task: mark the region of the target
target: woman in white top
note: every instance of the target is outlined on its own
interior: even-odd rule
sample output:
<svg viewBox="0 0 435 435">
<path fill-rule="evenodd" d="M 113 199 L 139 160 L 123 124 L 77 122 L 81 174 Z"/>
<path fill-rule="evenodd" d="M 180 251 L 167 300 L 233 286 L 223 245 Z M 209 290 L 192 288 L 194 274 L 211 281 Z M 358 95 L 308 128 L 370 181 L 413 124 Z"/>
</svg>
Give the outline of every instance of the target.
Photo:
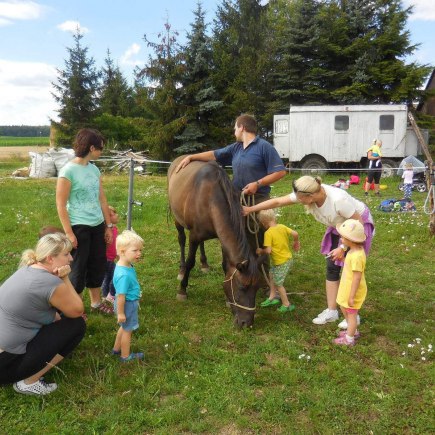
<svg viewBox="0 0 435 435">
<path fill-rule="evenodd" d="M 373 219 L 367 206 L 362 202 L 356 199 L 343 190 L 335 187 L 323 184 L 320 177 L 303 176 L 293 182 L 294 192 L 288 195 L 268 200 L 251 207 L 243 207 L 244 215 L 262 210 L 301 203 L 305 206 L 307 213 L 312 214 L 317 221 L 327 226 L 321 245 L 321 254 L 327 255 L 326 276 L 326 294 L 328 307 L 312 320 L 314 324 L 323 324 L 338 320 L 338 313 L 336 300 L 343 261 L 346 248 L 340 241 L 340 237 L 335 227 L 348 219 L 359 219 L 364 226 L 366 237 L 364 248 L 367 255 L 370 248 L 374 230 Z M 348 326 L 344 320 L 339 326 L 344 328 Z"/>
</svg>

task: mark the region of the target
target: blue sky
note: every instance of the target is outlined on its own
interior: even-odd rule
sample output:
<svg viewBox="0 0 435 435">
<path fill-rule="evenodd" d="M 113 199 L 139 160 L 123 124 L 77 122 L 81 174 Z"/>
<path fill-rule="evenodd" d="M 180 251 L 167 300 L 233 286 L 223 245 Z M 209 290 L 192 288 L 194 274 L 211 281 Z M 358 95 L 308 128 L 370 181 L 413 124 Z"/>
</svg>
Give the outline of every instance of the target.
<svg viewBox="0 0 435 435">
<path fill-rule="evenodd" d="M 56 105 L 51 96 L 51 82 L 56 81 L 56 68 L 63 68 L 67 53 L 66 48 L 73 45 L 72 32 L 79 26 L 85 35 L 83 42 L 89 49 L 89 53 L 96 61 L 98 68 L 102 65 L 108 48 L 126 77 L 131 80 L 134 66 L 146 62 L 149 52 L 143 39 L 144 32 L 152 40 L 156 40 L 167 18 L 174 29 L 179 31 L 181 43 L 193 20 L 193 12 L 198 0 L 121 0 L 0 0 L 0 125 L 47 125 L 50 117 L 56 118 Z M 435 0 L 403 0 L 404 5 L 415 4 L 415 12 L 409 23 L 413 43 L 422 43 L 412 59 L 422 63 L 435 65 Z M 207 12 L 207 20 L 211 23 L 220 0 L 202 0 L 203 9 Z"/>
</svg>

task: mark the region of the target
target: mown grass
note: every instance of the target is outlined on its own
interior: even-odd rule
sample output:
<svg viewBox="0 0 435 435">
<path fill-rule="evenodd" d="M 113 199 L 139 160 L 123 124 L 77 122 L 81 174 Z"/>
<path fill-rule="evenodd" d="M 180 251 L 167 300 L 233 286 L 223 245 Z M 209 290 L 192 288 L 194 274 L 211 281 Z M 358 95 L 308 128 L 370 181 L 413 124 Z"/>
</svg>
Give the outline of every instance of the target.
<svg viewBox="0 0 435 435">
<path fill-rule="evenodd" d="M 337 332 L 336 324 L 315 327 L 310 320 L 324 308 L 324 258 L 318 253 L 323 227 L 296 206 L 281 210 L 279 220 L 297 230 L 301 236 L 302 251 L 297 255 L 293 272 L 286 280 L 286 287 L 298 309 L 286 318 L 269 309 L 258 309 L 253 330 L 235 330 L 223 296 L 219 244 L 215 241 L 207 242 L 206 246 L 212 270 L 205 276 L 196 267 L 191 276 L 188 302 L 176 302 L 178 259 L 178 245 L 175 230 L 167 214 L 166 181 L 164 176 L 135 177 L 135 199 L 143 202 L 143 208 L 134 207 L 133 228 L 146 239 L 144 259 L 137 267 L 143 291 L 139 330 L 133 335 L 132 350 L 145 350 L 145 362 L 122 365 L 109 354 L 116 331 L 116 319 L 90 314 L 85 339 L 72 357 L 47 377 L 59 383 L 58 392 L 44 398 L 18 396 L 9 385 L 0 389 L 0 420 L 4 433 L 147 433 L 158 434 L 193 433 L 233 434 L 346 433 L 427 433 L 433 432 L 433 357 L 427 346 L 433 343 L 434 240 L 428 236 L 428 217 L 422 211 L 425 194 L 413 193 L 419 212 L 413 214 L 389 214 L 376 211 L 379 199 L 369 198 L 376 223 L 376 233 L 367 271 L 369 294 L 362 312 L 361 341 L 354 349 L 336 348 L 331 342 Z M 15 180 L 7 177 L 11 168 L 2 166 L 0 170 L 0 283 L 15 270 L 21 251 L 35 243 L 38 230 L 44 224 L 58 224 L 55 202 L 55 180 Z M 124 214 L 127 207 L 128 175 L 104 175 L 104 183 L 109 202 Z M 294 174 L 287 177 L 274 187 L 274 195 L 288 193 Z M 384 197 L 399 197 L 398 179 L 390 179 Z M 360 198 L 364 197 L 361 186 L 353 186 L 349 192 Z M 331 183 L 339 177 L 331 175 L 324 180 Z M 124 217 L 118 227 L 123 230 L 127 222 Z M 257 302 L 265 297 L 259 293 Z"/>
<path fill-rule="evenodd" d="M 0 147 L 19 146 L 46 146 L 50 144 L 49 137 L 20 137 L 4 136 L 0 136 Z"/>
</svg>

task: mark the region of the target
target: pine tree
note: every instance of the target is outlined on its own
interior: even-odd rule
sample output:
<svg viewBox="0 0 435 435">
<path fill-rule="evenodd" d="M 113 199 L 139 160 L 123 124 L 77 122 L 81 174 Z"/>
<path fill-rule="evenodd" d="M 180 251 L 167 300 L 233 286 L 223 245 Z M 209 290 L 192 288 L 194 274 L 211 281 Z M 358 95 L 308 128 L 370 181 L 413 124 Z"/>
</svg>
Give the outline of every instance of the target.
<svg viewBox="0 0 435 435">
<path fill-rule="evenodd" d="M 132 91 L 117 65 L 116 67 L 110 55 L 110 50 L 107 50 L 107 55 L 105 59 L 105 65 L 102 70 L 102 84 L 100 88 L 100 104 L 99 108 L 101 113 L 109 114 L 115 116 L 121 116 L 125 117 L 130 115 L 133 102 L 132 97 Z"/>
<path fill-rule="evenodd" d="M 176 138 L 182 144 L 174 150 L 179 153 L 190 153 L 197 152 L 205 148 L 209 148 L 215 145 L 216 139 L 210 131 L 214 130 L 211 124 L 211 115 L 223 106 L 223 102 L 217 98 L 217 93 L 212 83 L 211 74 L 213 56 L 211 48 L 211 41 L 207 34 L 207 26 L 205 22 L 205 13 L 199 1 L 194 12 L 195 19 L 191 26 L 191 31 L 187 35 L 187 43 L 184 48 L 185 68 L 182 81 L 182 91 L 181 100 L 187 114 L 187 124 L 185 130 Z"/>
<path fill-rule="evenodd" d="M 97 94 L 100 75 L 95 66 L 95 62 L 93 58 L 88 56 L 88 48 L 83 46 L 81 42 L 83 36 L 77 28 L 77 32 L 73 36 L 75 46 L 67 48 L 70 57 L 65 61 L 65 69 L 57 69 L 58 75 L 58 83 L 52 83 L 54 90 L 53 95 L 55 100 L 59 105 L 58 111 L 60 119 L 59 123 L 52 121 L 55 126 L 58 133 L 57 138 L 57 143 L 70 145 L 77 130 L 83 127 L 90 126 L 95 115 L 98 105 Z"/>
<path fill-rule="evenodd" d="M 150 41 L 145 34 L 143 38 L 154 54 L 149 56 L 148 62 L 144 68 L 136 70 L 136 78 L 135 89 L 139 114 L 147 119 L 146 125 L 148 129 L 144 138 L 144 142 L 158 158 L 167 159 L 172 158 L 174 146 L 174 137 L 181 132 L 186 123 L 186 119 L 181 109 L 180 100 L 180 87 L 184 70 L 184 62 L 183 55 L 177 40 L 178 32 L 172 30 L 171 26 L 167 20 L 164 26 L 164 31 L 158 34 L 158 42 Z"/>
<path fill-rule="evenodd" d="M 218 6 L 213 28 L 213 47 L 214 61 L 213 82 L 219 94 L 225 105 L 214 118 L 217 125 L 225 126 L 226 128 L 221 140 L 225 144 L 232 136 L 232 129 L 235 117 L 242 112 L 252 113 L 258 118 L 262 117 L 265 111 L 265 102 L 269 98 L 264 85 L 264 80 L 266 64 L 266 54 L 268 49 L 265 45 L 266 38 L 266 23 L 265 16 L 266 6 L 262 6 L 259 0 L 222 0 L 222 4 Z"/>
</svg>

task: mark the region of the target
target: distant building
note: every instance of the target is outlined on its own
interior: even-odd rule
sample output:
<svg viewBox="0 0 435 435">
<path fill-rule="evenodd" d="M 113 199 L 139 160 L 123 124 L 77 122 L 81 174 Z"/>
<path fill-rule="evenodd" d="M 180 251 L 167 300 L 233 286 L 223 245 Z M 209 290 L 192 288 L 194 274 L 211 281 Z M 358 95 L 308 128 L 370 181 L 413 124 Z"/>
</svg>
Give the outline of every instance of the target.
<svg viewBox="0 0 435 435">
<path fill-rule="evenodd" d="M 417 108 L 417 111 L 421 113 L 426 115 L 435 116 L 435 96 L 430 96 L 426 101 L 422 102 L 420 102 Z M 434 91 L 435 89 L 435 69 L 434 69 L 428 81 L 425 89 L 426 91 L 430 90 Z"/>
</svg>

